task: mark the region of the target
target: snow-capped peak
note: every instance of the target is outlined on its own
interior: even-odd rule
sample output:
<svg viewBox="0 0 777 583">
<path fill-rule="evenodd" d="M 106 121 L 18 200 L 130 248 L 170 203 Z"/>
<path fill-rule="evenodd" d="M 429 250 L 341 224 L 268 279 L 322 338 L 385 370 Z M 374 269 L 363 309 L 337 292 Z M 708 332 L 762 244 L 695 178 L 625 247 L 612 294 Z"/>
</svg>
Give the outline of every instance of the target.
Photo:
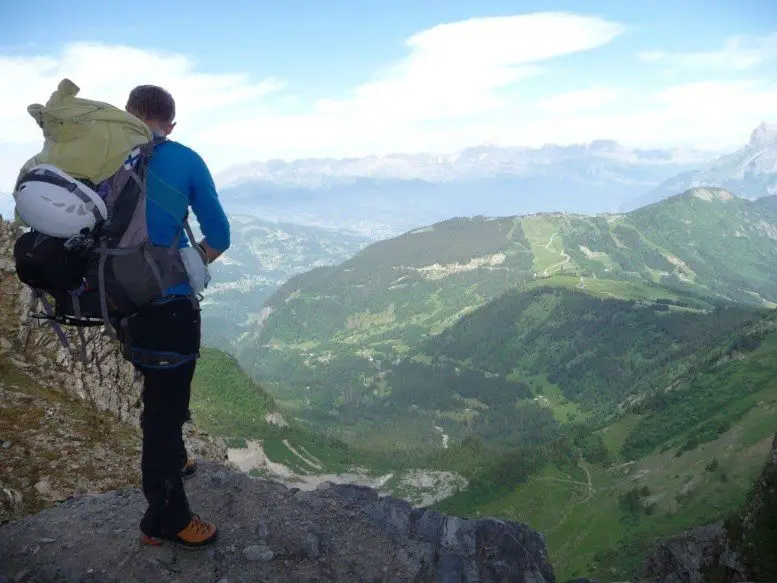
<svg viewBox="0 0 777 583">
<path fill-rule="evenodd" d="M 772 146 L 777 146 L 777 123 L 773 123 L 763 122 L 752 132 L 750 140 L 750 145 L 755 147 L 762 148 Z"/>
</svg>

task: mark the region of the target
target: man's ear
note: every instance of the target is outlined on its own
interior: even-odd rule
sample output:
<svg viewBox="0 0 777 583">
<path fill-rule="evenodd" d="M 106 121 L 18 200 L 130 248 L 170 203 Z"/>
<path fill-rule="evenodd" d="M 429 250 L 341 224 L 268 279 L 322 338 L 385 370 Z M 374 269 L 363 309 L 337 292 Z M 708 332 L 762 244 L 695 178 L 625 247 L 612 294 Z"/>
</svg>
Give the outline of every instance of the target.
<svg viewBox="0 0 777 583">
<path fill-rule="evenodd" d="M 177 122 L 173 122 L 167 125 L 167 134 L 169 135 L 174 129 L 177 124 Z"/>
</svg>

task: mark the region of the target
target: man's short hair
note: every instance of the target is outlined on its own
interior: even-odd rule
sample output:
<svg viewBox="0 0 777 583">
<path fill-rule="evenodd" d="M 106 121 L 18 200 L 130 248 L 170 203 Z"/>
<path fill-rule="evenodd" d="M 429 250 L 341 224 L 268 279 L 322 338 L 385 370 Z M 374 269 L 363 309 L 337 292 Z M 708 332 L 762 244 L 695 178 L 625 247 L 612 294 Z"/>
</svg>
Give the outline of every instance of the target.
<svg viewBox="0 0 777 583">
<path fill-rule="evenodd" d="M 171 94 L 164 89 L 154 85 L 142 85 L 135 88 L 131 91 L 125 108 L 132 114 L 145 120 L 155 121 L 163 123 L 172 123 L 175 117 L 175 102 Z"/>
</svg>

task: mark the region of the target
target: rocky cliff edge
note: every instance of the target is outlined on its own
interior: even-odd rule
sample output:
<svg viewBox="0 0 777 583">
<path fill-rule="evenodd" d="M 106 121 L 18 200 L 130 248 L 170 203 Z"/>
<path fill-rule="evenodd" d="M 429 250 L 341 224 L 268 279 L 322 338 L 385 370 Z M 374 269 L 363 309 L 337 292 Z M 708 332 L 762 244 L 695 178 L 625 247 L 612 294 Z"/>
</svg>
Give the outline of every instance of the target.
<svg viewBox="0 0 777 583">
<path fill-rule="evenodd" d="M 220 538 L 212 549 L 185 552 L 171 547 L 147 547 L 139 545 L 137 525 L 146 505 L 139 489 L 122 489 L 95 496 L 82 496 L 19 521 L 0 526 L 0 571 L 9 581 L 30 583 L 67 582 L 158 582 L 225 583 L 269 581 L 298 582 L 407 582 L 548 583 L 555 581 L 542 535 L 519 523 L 491 519 L 469 520 L 447 516 L 428 509 L 414 509 L 406 502 L 388 497 L 380 498 L 374 490 L 364 487 L 326 483 L 310 493 L 228 470 L 219 464 L 206 461 L 185 487 L 194 509 L 220 526 Z"/>
</svg>

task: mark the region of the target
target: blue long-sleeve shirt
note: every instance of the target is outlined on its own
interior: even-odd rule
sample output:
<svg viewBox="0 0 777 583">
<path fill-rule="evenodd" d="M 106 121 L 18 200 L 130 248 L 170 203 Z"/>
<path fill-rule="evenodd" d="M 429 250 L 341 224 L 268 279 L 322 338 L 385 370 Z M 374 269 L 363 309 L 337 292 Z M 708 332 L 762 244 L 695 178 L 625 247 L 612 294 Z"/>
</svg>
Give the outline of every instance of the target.
<svg viewBox="0 0 777 583">
<path fill-rule="evenodd" d="M 202 158 L 193 150 L 177 142 L 168 140 L 156 146 L 148 168 L 147 183 L 147 203 L 146 216 L 150 239 L 153 244 L 169 246 L 182 226 L 189 206 L 196 217 L 205 240 L 209 246 L 219 251 L 225 251 L 230 245 L 230 225 L 222 207 L 210 172 Z M 170 288 L 167 293 L 187 295 L 192 290 L 187 283 Z M 179 248 L 190 244 L 184 232 L 179 240 Z"/>
</svg>

